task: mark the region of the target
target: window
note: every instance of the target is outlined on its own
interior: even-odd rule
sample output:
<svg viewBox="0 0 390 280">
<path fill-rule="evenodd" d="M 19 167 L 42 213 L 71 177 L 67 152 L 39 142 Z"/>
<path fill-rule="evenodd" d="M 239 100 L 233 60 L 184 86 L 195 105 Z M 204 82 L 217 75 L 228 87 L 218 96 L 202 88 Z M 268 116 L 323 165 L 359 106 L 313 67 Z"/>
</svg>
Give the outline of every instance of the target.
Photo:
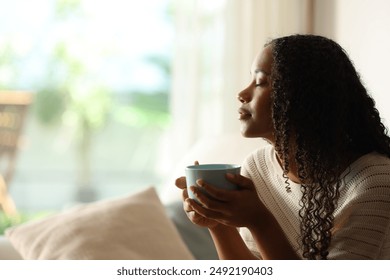
<svg viewBox="0 0 390 280">
<path fill-rule="evenodd" d="M 173 29 L 171 7 L 168 0 L 129 1 L 125 0 L 40 0 L 36 1 L 14 0 L 3 3 L 0 15 L 0 89 L 13 90 L 28 90 L 34 92 L 34 99 L 24 131 L 25 139 L 18 155 L 15 174 L 10 186 L 10 191 L 20 212 L 33 213 L 43 211 L 57 211 L 76 203 L 117 196 L 151 185 L 158 186 L 164 176 L 158 169 L 157 160 L 164 134 L 170 125 L 169 100 Z"/>
</svg>

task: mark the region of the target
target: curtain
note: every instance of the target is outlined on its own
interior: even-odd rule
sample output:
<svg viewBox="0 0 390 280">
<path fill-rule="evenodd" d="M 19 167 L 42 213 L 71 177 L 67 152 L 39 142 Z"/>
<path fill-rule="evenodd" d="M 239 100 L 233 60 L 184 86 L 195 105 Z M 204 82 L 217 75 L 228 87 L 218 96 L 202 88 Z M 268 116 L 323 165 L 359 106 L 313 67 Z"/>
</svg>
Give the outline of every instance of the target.
<svg viewBox="0 0 390 280">
<path fill-rule="evenodd" d="M 237 110 L 239 104 L 236 97 L 239 91 L 246 86 L 250 79 L 249 73 L 252 60 L 257 53 L 269 39 L 280 36 L 295 33 L 310 33 L 312 29 L 312 15 L 313 5 L 311 0 L 187 0 L 174 0 L 173 5 L 175 15 L 176 37 L 173 63 L 171 101 L 172 127 L 167 137 L 164 149 L 163 162 L 164 167 L 170 167 L 198 141 L 205 137 L 230 133 L 239 133 L 239 126 Z"/>
</svg>

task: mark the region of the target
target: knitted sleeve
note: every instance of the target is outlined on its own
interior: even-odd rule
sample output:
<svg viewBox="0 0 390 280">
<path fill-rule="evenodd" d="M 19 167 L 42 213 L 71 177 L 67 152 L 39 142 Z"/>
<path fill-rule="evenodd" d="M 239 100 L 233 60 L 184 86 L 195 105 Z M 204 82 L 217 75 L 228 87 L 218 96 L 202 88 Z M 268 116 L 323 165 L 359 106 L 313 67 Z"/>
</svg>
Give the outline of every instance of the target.
<svg viewBox="0 0 390 280">
<path fill-rule="evenodd" d="M 251 234 L 247 228 L 238 228 L 240 234 L 243 240 L 247 246 L 248 248 L 252 253 L 254 255 L 260 259 L 261 259 L 261 256 L 258 251 L 257 246 Z M 254 161 L 253 160 L 253 154 L 249 154 L 242 164 L 241 169 L 241 175 L 248 178 L 252 179 L 251 177 L 251 173 L 249 169 L 248 162 Z"/>
<path fill-rule="evenodd" d="M 369 162 L 359 167 L 349 178 L 342 190 L 341 188 L 339 206 L 335 213 L 335 222 L 329 257 L 331 259 L 390 259 L 390 163 L 389 159 L 380 156 L 375 159 L 371 158 Z"/>
</svg>

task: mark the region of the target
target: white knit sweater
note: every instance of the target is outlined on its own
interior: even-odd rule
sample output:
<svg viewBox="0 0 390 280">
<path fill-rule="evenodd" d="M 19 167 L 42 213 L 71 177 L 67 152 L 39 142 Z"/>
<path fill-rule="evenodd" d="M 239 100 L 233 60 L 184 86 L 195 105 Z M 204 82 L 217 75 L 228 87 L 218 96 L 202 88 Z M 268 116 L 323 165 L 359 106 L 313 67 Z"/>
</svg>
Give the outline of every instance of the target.
<svg viewBox="0 0 390 280">
<path fill-rule="evenodd" d="M 390 259 L 390 159 L 377 153 L 370 153 L 358 159 L 349 167 L 340 190 L 340 196 L 335 214 L 334 228 L 332 232 L 332 238 L 328 259 Z M 277 160 L 273 146 L 267 145 L 251 154 L 244 162 L 242 168 L 242 174 L 252 179 L 256 187 L 260 199 L 276 218 L 298 255 L 303 256 L 300 244 L 300 221 L 298 213 L 300 209 L 299 203 L 302 195 L 299 185 L 290 181 L 291 192 L 287 193 L 285 180 L 282 175 L 282 169 Z M 260 257 L 255 242 L 247 229 L 241 227 L 240 232 L 249 249 L 256 255 Z"/>
</svg>

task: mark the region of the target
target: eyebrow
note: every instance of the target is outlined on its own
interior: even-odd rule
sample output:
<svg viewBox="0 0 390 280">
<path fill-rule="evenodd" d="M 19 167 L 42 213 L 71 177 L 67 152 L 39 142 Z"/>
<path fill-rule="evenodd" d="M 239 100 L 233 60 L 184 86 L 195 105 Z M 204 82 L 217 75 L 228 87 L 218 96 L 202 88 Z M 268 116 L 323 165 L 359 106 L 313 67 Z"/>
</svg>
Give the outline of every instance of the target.
<svg viewBox="0 0 390 280">
<path fill-rule="evenodd" d="M 262 73 L 266 75 L 270 75 L 271 74 L 265 71 L 260 69 L 256 69 L 255 71 L 256 75 L 258 73 Z"/>
<path fill-rule="evenodd" d="M 255 69 L 254 73 L 256 74 L 259 73 L 263 73 L 264 75 L 268 76 L 271 74 L 263 70 L 259 69 Z M 250 71 L 250 74 L 252 74 L 252 71 Z"/>
</svg>

